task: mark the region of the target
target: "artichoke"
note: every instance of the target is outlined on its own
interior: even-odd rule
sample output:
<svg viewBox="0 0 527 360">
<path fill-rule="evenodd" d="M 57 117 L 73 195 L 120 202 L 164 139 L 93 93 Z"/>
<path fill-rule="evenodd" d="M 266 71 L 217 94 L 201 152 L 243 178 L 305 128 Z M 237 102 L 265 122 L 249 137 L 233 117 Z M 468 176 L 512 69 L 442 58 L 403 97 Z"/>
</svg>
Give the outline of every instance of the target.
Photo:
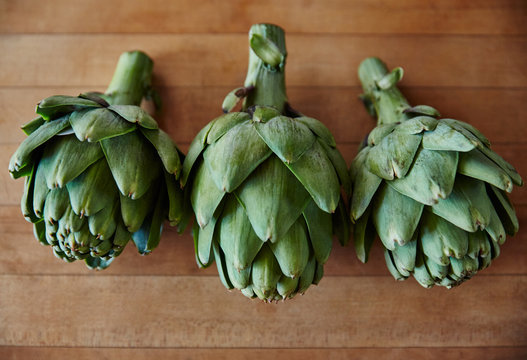
<svg viewBox="0 0 527 360">
<path fill-rule="evenodd" d="M 403 77 L 400 67 L 389 73 L 384 63 L 375 58 L 368 58 L 359 66 L 359 75 L 364 91 L 362 98 L 371 115 L 378 117 L 378 125 L 371 131 L 351 166 L 351 177 L 355 188 L 351 205 L 351 217 L 355 222 L 354 239 L 357 255 L 361 261 L 366 262 L 374 237 L 378 235 L 384 247 L 386 265 L 396 280 L 403 280 L 412 275 L 424 288 L 439 285 L 449 288 L 460 284 L 491 264 L 492 259 L 498 256 L 507 234 L 514 235 L 518 230 L 518 220 L 506 193 L 512 191 L 513 184 L 522 185 L 522 179 L 511 165 L 490 149 L 489 140 L 474 127 L 462 121 L 440 118 L 439 112 L 430 106 L 422 105 L 411 107 L 395 85 Z"/>
<path fill-rule="evenodd" d="M 287 102 L 284 72 L 286 54 L 284 31 L 277 26 L 266 24 L 252 25 L 249 35 L 250 51 L 248 72 L 244 87 L 236 89 L 227 95 L 223 104 L 225 114 L 215 119 L 202 129 L 192 142 L 183 166 L 181 184 L 190 186 L 190 198 L 196 217 L 193 233 L 198 266 L 207 267 L 215 260 L 221 281 L 227 289 L 237 288 L 247 297 L 271 301 L 291 298 L 298 293 L 304 293 L 311 284 L 318 284 L 323 274 L 323 266 L 331 252 L 333 232 L 340 234 L 341 241 L 345 241 L 349 233 L 349 216 L 340 189 L 350 192 L 350 180 L 346 165 L 329 130 L 318 120 L 304 116 L 290 108 Z M 243 97 L 242 111 L 229 113 Z"/>
<path fill-rule="evenodd" d="M 147 254 L 158 245 L 164 219 L 168 218 L 173 225 L 184 219 L 183 194 L 177 183 L 181 167 L 181 154 L 167 134 L 158 128 L 156 121 L 139 106 L 143 97 L 151 93 L 150 86 L 153 62 L 146 54 L 136 51 L 122 54 L 111 82 L 106 93 L 85 93 L 78 96 L 51 96 L 41 101 L 36 108 L 37 118 L 22 127 L 27 136 L 12 157 L 8 168 L 13 178 L 25 177 L 25 186 L 21 206 L 24 217 L 34 224 L 35 237 L 44 245 L 52 245 L 55 256 L 69 262 L 83 258 L 89 268 L 104 269 L 122 252 L 128 241 L 132 239 L 141 254 Z"/>
</svg>

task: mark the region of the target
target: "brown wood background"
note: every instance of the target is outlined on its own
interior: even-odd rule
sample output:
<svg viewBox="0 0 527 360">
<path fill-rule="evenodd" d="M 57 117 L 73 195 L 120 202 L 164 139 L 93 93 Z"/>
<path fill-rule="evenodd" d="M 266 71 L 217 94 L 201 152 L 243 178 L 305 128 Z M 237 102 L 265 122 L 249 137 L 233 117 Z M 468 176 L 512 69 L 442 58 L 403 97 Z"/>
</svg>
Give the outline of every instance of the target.
<svg viewBox="0 0 527 360">
<path fill-rule="evenodd" d="M 34 106 L 41 98 L 58 93 L 75 95 L 84 90 L 105 90 L 121 51 L 143 49 L 155 60 L 155 83 L 161 92 L 165 106 L 158 120 L 184 150 L 200 128 L 219 114 L 224 94 L 244 81 L 247 58 L 247 31 L 253 22 L 274 22 L 286 28 L 289 54 L 287 76 L 290 99 L 294 107 L 325 122 L 333 132 L 349 165 L 359 142 L 373 124 L 357 97 L 360 91 L 355 69 L 365 56 L 380 55 L 391 67 L 404 66 L 403 89 L 413 103 L 435 105 L 444 115 L 471 122 L 489 137 L 495 149 L 527 176 L 527 0 L 434 1 L 416 0 L 236 1 L 218 0 L 138 1 L 80 0 L 35 1 L 27 0 L 0 0 L 0 221 L 0 359 L 150 359 L 154 358 L 219 359 L 273 358 L 310 359 L 523 359 L 527 358 L 527 232 L 525 227 L 502 247 L 502 254 L 489 268 L 455 290 L 421 288 L 413 279 L 398 284 L 387 272 L 379 245 L 374 248 L 371 262 L 360 265 L 351 248 L 335 246 L 320 285 L 292 301 L 268 305 L 225 290 L 216 275 L 215 266 L 205 270 L 196 268 L 190 234 L 180 236 L 167 228 L 158 249 L 151 256 L 139 257 L 132 245 L 104 272 L 90 272 L 83 263 L 65 264 L 33 238 L 31 225 L 23 220 L 18 206 L 23 182 L 10 179 L 7 170 L 8 159 L 24 136 L 18 126 L 33 118 Z M 527 224 L 527 191 L 524 186 L 511 194 L 522 226 Z"/>
</svg>

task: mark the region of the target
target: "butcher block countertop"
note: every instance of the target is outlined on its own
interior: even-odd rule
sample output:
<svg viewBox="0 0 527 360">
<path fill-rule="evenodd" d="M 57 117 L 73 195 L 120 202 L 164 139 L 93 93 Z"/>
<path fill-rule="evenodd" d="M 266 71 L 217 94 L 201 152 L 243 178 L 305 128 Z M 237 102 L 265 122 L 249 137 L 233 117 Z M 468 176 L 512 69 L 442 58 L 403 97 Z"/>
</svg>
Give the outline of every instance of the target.
<svg viewBox="0 0 527 360">
<path fill-rule="evenodd" d="M 336 241 L 321 282 L 293 300 L 270 305 L 246 298 L 236 291 L 227 291 L 219 281 L 215 265 L 203 270 L 196 266 L 190 231 L 180 236 L 166 224 L 160 245 L 151 255 L 142 258 L 131 244 L 106 271 L 89 271 L 82 262 L 67 264 L 53 256 L 51 248 L 39 245 L 33 236 L 32 226 L 21 215 L 19 204 L 24 180 L 12 180 L 7 170 L 9 159 L 25 136 L 19 126 L 33 118 L 36 102 L 53 94 L 76 95 L 87 90 L 104 91 L 111 78 L 120 53 L 140 48 L 154 59 L 154 83 L 165 105 L 156 118 L 184 151 L 200 129 L 220 113 L 224 95 L 244 82 L 248 56 L 248 31 L 252 23 L 271 22 L 285 28 L 288 53 L 286 76 L 290 103 L 305 114 L 322 120 L 332 132 L 349 166 L 361 141 L 374 124 L 357 97 L 361 91 L 356 71 L 360 61 L 369 56 L 380 56 L 391 68 L 402 65 L 406 74 L 400 85 L 412 104 L 428 104 L 440 110 L 443 116 L 468 121 L 486 134 L 495 149 L 527 178 L 527 0 L 436 1 L 432 0 L 290 0 L 243 1 L 155 0 L 58 0 L 54 1 L 0 0 L 0 240 L 0 359 L 471 359 L 527 359 L 527 187 L 515 188 L 511 196 L 520 222 L 520 232 L 502 247 L 502 253 L 490 267 L 459 287 L 424 289 L 413 279 L 397 283 L 387 271 L 379 241 L 375 242 L 369 264 L 359 263 L 352 246 L 341 248 Z"/>
</svg>

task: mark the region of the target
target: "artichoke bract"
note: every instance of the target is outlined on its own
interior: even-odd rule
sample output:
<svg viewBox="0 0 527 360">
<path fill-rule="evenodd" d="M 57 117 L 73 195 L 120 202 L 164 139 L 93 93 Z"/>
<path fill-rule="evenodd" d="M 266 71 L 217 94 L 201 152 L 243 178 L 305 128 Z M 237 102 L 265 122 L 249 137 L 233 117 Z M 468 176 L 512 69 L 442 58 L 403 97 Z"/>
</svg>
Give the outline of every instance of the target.
<svg viewBox="0 0 527 360">
<path fill-rule="evenodd" d="M 228 289 L 237 288 L 248 297 L 271 301 L 290 298 L 299 293 L 304 293 L 311 284 L 318 284 L 323 274 L 323 266 L 330 253 L 334 231 L 345 243 L 349 233 L 349 217 L 340 192 L 349 193 L 351 184 L 345 162 L 336 147 L 335 140 L 327 128 L 318 120 L 304 116 L 291 109 L 287 102 L 284 72 L 286 53 L 284 31 L 276 25 L 259 24 L 252 27 L 249 34 L 250 51 L 248 72 L 245 85 L 228 94 L 223 104 L 225 114 L 215 119 L 202 129 L 192 142 L 183 166 L 181 183 L 190 187 L 191 203 L 195 213 L 194 238 L 197 262 L 200 267 L 207 267 L 215 260 L 221 280 Z M 244 99 L 240 112 L 230 112 L 240 99 Z"/>
<path fill-rule="evenodd" d="M 139 106 L 143 98 L 149 94 L 153 62 L 146 54 L 136 51 L 122 54 L 111 82 L 106 93 L 85 93 L 78 96 L 51 96 L 41 101 L 35 110 L 39 117 L 22 127 L 27 136 L 11 158 L 9 170 L 13 178 L 25 177 L 25 186 L 21 204 L 22 212 L 26 219 L 34 224 L 35 237 L 44 245 L 51 245 L 56 256 L 68 262 L 83 259 L 90 268 L 102 269 L 108 266 L 123 250 L 131 238 L 141 254 L 148 254 L 158 245 L 164 221 L 167 217 L 174 226 L 184 219 L 183 193 L 176 181 L 181 169 L 181 154 L 167 134 L 158 128 L 157 122 Z"/>
<path fill-rule="evenodd" d="M 385 64 L 377 58 L 368 58 L 360 64 L 359 75 L 364 91 L 362 99 L 370 113 L 378 118 L 378 125 L 371 131 L 351 166 L 351 175 L 354 187 L 350 214 L 356 223 L 354 229 L 354 240 L 357 256 L 365 263 L 376 234 L 381 239 L 385 252 L 385 261 L 390 272 L 398 280 L 403 280 L 412 275 L 424 288 L 439 285 L 449 288 L 460 284 L 488 266 L 500 254 L 500 246 L 505 242 L 506 234 L 513 235 L 518 231 L 518 222 L 514 209 L 507 196 L 514 184 L 522 185 L 522 179 L 511 165 L 490 149 L 489 140 L 472 125 L 458 120 L 441 118 L 438 110 L 426 105 L 410 106 L 396 86 L 402 75 L 401 67 L 389 72 Z"/>
</svg>

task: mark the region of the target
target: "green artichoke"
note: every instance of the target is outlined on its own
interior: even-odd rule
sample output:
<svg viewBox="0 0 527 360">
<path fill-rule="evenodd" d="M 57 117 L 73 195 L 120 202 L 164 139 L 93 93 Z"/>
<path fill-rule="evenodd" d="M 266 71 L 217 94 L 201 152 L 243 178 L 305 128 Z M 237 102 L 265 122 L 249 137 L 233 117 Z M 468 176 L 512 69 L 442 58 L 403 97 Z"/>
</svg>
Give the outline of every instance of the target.
<svg viewBox="0 0 527 360">
<path fill-rule="evenodd" d="M 107 267 L 123 250 L 129 240 L 133 239 L 140 253 L 147 254 L 158 245 L 164 219 L 168 218 L 173 225 L 184 219 L 183 194 L 177 183 L 181 167 L 181 154 L 167 134 L 158 128 L 156 121 L 138 105 L 149 92 L 153 63 L 145 53 L 135 51 L 122 54 L 111 82 L 106 93 L 87 93 L 77 96 L 51 96 L 41 101 L 35 110 L 39 117 L 22 127 L 27 136 L 12 157 L 8 168 L 13 178 L 25 177 L 25 188 L 21 203 L 22 212 L 26 219 L 34 224 L 35 237 L 43 244 L 51 245 L 56 256 L 68 262 L 84 258 L 88 267 L 100 269 Z"/>
<path fill-rule="evenodd" d="M 424 287 L 439 285 L 449 288 L 460 284 L 488 266 L 498 254 L 507 234 L 514 235 L 518 230 L 518 220 L 506 193 L 512 191 L 513 184 L 522 185 L 522 179 L 511 165 L 490 149 L 490 141 L 475 128 L 467 123 L 451 119 L 441 119 L 438 111 L 429 106 L 422 105 L 411 107 L 395 85 L 402 78 L 402 69 L 398 68 L 389 73 L 384 63 L 375 58 L 368 58 L 359 66 L 359 75 L 364 91 L 362 98 L 370 113 L 378 118 L 378 125 L 369 134 L 361 150 L 351 165 L 351 176 L 354 186 L 350 215 L 356 223 L 354 230 L 355 249 L 360 260 L 366 262 L 374 238 L 378 234 L 385 249 L 385 258 L 388 269 L 397 280 L 403 280 L 412 275 Z"/>
<path fill-rule="evenodd" d="M 241 112 L 229 112 L 217 118 L 201 130 L 192 143 L 184 163 L 181 180 L 182 185 L 189 183 L 191 201 L 197 220 L 193 230 L 197 262 L 202 267 L 209 266 L 215 259 L 221 280 L 228 289 L 237 288 L 248 297 L 271 301 L 290 298 L 299 293 L 304 293 L 311 284 L 318 284 L 323 274 L 323 266 L 331 252 L 333 232 L 338 233 L 342 241 L 346 241 L 349 233 L 349 218 L 341 191 L 350 192 L 350 180 L 346 165 L 329 130 L 318 120 L 303 116 L 290 108 L 287 102 L 284 72 L 286 54 L 284 31 L 277 26 L 266 24 L 253 25 L 249 34 L 250 50 L 248 75 L 244 87 L 233 90 L 226 98 L 223 105 L 224 112 L 232 111 L 239 99 L 244 98 Z"/>
</svg>

